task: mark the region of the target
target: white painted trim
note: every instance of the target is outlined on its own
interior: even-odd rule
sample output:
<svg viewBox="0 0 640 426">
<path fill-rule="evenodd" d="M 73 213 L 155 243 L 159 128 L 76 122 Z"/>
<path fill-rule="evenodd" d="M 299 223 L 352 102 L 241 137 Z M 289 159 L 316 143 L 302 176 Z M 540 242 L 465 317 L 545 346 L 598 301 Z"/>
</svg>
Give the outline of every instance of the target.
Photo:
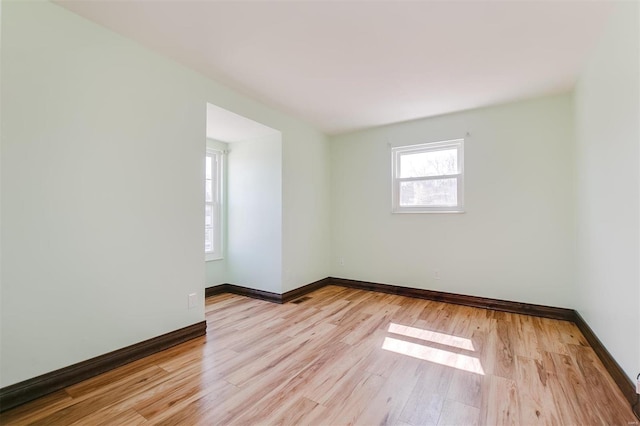
<svg viewBox="0 0 640 426">
<path fill-rule="evenodd" d="M 215 188 L 213 188 L 213 202 L 207 202 L 205 198 L 205 205 L 212 205 L 214 217 L 213 219 L 214 237 L 213 245 L 215 250 L 209 252 L 205 251 L 205 261 L 219 260 L 224 258 L 224 234 L 223 230 L 224 218 L 224 192 L 223 171 L 225 164 L 225 156 L 224 151 L 207 147 L 206 152 L 206 156 L 216 157 L 217 165 L 214 171 L 216 173 L 215 180 Z M 216 233 L 216 228 L 218 232 Z"/>
<path fill-rule="evenodd" d="M 464 139 L 449 140 L 411 145 L 391 147 L 391 159 L 392 163 L 391 172 L 392 203 L 391 209 L 392 213 L 464 213 Z M 455 178 L 457 183 L 457 206 L 422 206 L 402 207 L 399 200 L 400 194 L 400 182 L 407 182 L 433 180 Z M 402 154 L 440 151 L 449 148 L 456 148 L 458 153 L 458 161 L 459 173 L 455 174 L 426 176 L 406 178 L 400 178 L 397 175 L 400 170 L 400 158 Z"/>
</svg>

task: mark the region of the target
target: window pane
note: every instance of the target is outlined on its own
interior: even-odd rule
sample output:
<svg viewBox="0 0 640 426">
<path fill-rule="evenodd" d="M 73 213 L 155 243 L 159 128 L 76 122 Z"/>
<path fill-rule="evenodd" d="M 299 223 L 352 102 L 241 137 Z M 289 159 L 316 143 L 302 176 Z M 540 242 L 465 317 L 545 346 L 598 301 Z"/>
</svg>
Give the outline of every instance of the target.
<svg viewBox="0 0 640 426">
<path fill-rule="evenodd" d="M 207 227 L 205 229 L 205 252 L 212 252 L 214 249 L 213 240 L 213 228 Z"/>
<path fill-rule="evenodd" d="M 211 205 L 205 205 L 205 227 L 212 227 L 213 225 L 213 206 Z"/>
<path fill-rule="evenodd" d="M 455 174 L 459 173 L 458 166 L 457 149 L 446 149 L 444 150 L 401 154 L 400 159 L 400 178 L 434 176 L 440 175 Z"/>
<path fill-rule="evenodd" d="M 457 178 L 449 178 L 447 179 L 437 179 L 420 181 L 404 182 L 400 182 L 400 206 L 404 207 L 421 206 L 457 206 Z"/>
<path fill-rule="evenodd" d="M 205 183 L 205 201 L 208 202 L 213 202 L 213 187 L 212 180 L 206 178 Z"/>
<path fill-rule="evenodd" d="M 213 160 L 211 156 L 207 155 L 206 158 L 205 164 L 206 168 L 206 173 L 205 178 L 208 179 L 212 179 L 212 160 Z"/>
</svg>

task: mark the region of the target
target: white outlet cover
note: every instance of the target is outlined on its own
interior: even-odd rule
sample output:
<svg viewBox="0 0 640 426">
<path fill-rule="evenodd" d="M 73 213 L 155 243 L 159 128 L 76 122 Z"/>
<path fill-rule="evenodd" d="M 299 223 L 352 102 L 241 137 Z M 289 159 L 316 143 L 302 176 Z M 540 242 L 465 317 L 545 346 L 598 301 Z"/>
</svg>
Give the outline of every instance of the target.
<svg viewBox="0 0 640 426">
<path fill-rule="evenodd" d="M 196 293 L 192 293 L 188 295 L 188 308 L 191 309 L 196 307 L 197 301 L 197 295 Z"/>
</svg>

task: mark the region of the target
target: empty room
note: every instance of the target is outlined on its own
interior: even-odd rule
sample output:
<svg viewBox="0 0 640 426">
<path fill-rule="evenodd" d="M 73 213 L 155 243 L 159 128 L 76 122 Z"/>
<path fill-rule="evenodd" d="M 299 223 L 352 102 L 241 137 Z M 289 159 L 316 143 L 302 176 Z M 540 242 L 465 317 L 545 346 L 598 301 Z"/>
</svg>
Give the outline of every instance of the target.
<svg viewBox="0 0 640 426">
<path fill-rule="evenodd" d="M 640 124 L 640 3 L 633 1 L 426 1 L 2 0 L 0 14 L 0 425 L 248 425 L 377 425 L 631 425 L 640 423 Z"/>
</svg>

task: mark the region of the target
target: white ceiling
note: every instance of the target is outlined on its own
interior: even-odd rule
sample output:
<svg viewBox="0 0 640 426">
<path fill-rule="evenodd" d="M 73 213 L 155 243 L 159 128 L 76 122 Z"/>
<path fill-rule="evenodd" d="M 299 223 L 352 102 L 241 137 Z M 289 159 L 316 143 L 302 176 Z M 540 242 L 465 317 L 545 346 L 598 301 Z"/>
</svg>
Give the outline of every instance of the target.
<svg viewBox="0 0 640 426">
<path fill-rule="evenodd" d="M 228 143 L 241 142 L 250 140 L 254 140 L 269 136 L 280 135 L 281 132 L 277 130 L 217 106 L 207 103 L 207 125 L 206 132 L 207 138 L 209 138 Z"/>
<path fill-rule="evenodd" d="M 331 134 L 571 90 L 579 72 L 600 34 L 613 3 L 602 1 L 369 1 L 249 1 L 57 0 L 58 4 L 140 43 L 233 88 L 302 119 Z"/>
</svg>

